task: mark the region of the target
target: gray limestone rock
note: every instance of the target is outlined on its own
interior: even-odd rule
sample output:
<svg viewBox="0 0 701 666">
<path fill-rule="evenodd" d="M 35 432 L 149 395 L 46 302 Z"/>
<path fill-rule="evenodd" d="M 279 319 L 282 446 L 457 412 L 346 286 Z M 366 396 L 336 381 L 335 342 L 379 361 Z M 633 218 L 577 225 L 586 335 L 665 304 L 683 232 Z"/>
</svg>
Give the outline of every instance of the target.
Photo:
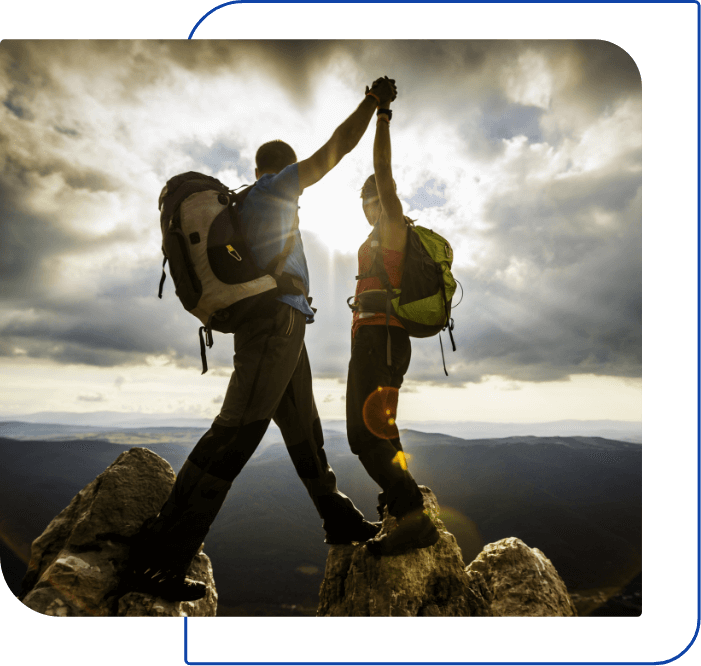
<svg viewBox="0 0 701 666">
<path fill-rule="evenodd" d="M 24 604 L 40 613 L 57 616 L 113 616 L 117 615 L 198 616 L 216 616 L 217 597 L 211 564 L 207 556 L 200 552 L 193 563 L 191 573 L 208 584 L 207 596 L 196 602 L 168 602 L 142 593 L 130 592 L 126 594 L 120 587 L 120 577 L 129 553 L 129 542 L 145 520 L 158 512 L 168 496 L 176 475 L 167 462 L 148 449 L 133 448 L 122 454 L 102 473 L 76 495 L 68 506 L 54 518 L 43 533 L 32 544 L 30 563 L 23 581 L 20 597 Z"/>
<path fill-rule="evenodd" d="M 434 546 L 394 556 L 374 558 L 362 544 L 331 546 L 328 556 L 317 616 L 502 616 L 510 615 L 553 616 L 577 615 L 574 606 L 561 579 L 550 562 L 539 550 L 529 548 L 520 540 L 510 537 L 490 545 L 466 568 L 457 542 L 438 518 L 440 510 L 436 498 L 428 488 L 421 486 L 425 508 L 438 528 L 442 538 Z M 382 531 L 391 531 L 396 525 L 394 518 L 385 514 Z"/>
</svg>

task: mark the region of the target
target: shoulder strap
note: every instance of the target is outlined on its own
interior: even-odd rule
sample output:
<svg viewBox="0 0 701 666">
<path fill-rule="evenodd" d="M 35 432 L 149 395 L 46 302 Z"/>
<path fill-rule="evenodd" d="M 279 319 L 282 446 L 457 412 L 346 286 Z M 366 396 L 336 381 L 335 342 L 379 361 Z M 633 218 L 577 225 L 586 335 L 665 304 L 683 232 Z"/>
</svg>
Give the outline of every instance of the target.
<svg viewBox="0 0 701 666">
<path fill-rule="evenodd" d="M 275 267 L 271 272 L 274 277 L 278 277 L 282 274 L 285 261 L 292 251 L 296 240 L 296 232 L 299 226 L 299 216 L 296 212 L 294 222 L 288 234 L 285 245 L 282 251 L 269 265 L 269 269 L 277 259 Z"/>
<path fill-rule="evenodd" d="M 287 235 L 286 241 L 282 251 L 272 259 L 266 267 L 265 271 L 269 273 L 274 277 L 278 277 L 282 274 L 285 261 L 292 251 L 296 240 L 296 232 L 299 226 L 299 215 L 296 211 L 294 221 Z M 235 206 L 242 205 L 249 192 L 255 186 L 255 182 L 254 185 L 248 187 L 240 193 L 235 195 L 236 199 Z"/>
</svg>

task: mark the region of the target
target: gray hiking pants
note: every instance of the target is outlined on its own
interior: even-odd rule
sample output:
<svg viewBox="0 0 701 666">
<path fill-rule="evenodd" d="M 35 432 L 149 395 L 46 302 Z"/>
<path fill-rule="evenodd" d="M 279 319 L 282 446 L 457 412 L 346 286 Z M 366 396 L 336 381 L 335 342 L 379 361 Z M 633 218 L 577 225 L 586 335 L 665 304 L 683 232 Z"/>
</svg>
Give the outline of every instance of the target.
<svg viewBox="0 0 701 666">
<path fill-rule="evenodd" d="M 156 519 L 149 526 L 144 548 L 150 550 L 151 564 L 176 573 L 184 573 L 197 553 L 235 478 L 255 451 L 272 418 L 279 427 L 293 464 L 328 531 L 334 531 L 363 520 L 363 515 L 337 487 L 335 474 L 329 465 L 323 447 L 323 434 L 312 391 L 311 371 L 304 341 L 306 321 L 304 314 L 286 304 L 278 303 L 275 314 L 268 318 L 253 319 L 241 326 L 234 336 L 234 369 L 221 410 L 209 430 L 199 441 L 180 470 L 170 496 Z"/>
</svg>

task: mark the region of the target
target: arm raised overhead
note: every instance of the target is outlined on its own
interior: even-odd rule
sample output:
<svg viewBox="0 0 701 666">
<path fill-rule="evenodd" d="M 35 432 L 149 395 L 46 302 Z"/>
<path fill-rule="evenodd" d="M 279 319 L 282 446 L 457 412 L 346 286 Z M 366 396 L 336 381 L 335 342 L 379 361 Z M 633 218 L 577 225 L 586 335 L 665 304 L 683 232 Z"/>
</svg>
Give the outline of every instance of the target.
<svg viewBox="0 0 701 666">
<path fill-rule="evenodd" d="M 334 132 L 330 139 L 309 158 L 298 163 L 299 186 L 301 191 L 317 182 L 339 163 L 343 157 L 351 151 L 358 144 L 369 124 L 371 118 L 378 105 L 382 106 L 388 103 L 396 97 L 396 87 L 393 80 L 386 77 L 376 80 L 371 88 L 366 88 L 366 96 L 357 108 Z"/>
</svg>

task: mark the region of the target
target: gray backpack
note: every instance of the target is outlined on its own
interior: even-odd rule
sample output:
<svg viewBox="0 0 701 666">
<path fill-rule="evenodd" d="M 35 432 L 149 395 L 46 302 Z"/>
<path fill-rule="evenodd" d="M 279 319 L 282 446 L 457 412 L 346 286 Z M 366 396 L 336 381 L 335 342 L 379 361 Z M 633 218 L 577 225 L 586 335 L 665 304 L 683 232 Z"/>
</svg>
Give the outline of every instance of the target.
<svg viewBox="0 0 701 666">
<path fill-rule="evenodd" d="M 252 186 L 237 192 L 229 189 L 217 179 L 197 172 L 189 172 L 170 178 L 159 196 L 160 221 L 162 234 L 163 269 L 158 295 L 161 299 L 166 275 L 164 265 L 168 262 L 176 293 L 184 308 L 200 320 L 199 341 L 204 374 L 207 370 L 205 346 L 213 346 L 212 330 L 233 334 L 243 321 L 255 316 L 264 316 L 272 311 L 276 297 L 282 293 L 304 293 L 302 281 L 282 271 L 285 260 L 293 248 L 298 218 L 288 236 L 284 249 L 264 270 L 258 267 L 251 255 L 238 224 L 238 213 Z"/>
</svg>

